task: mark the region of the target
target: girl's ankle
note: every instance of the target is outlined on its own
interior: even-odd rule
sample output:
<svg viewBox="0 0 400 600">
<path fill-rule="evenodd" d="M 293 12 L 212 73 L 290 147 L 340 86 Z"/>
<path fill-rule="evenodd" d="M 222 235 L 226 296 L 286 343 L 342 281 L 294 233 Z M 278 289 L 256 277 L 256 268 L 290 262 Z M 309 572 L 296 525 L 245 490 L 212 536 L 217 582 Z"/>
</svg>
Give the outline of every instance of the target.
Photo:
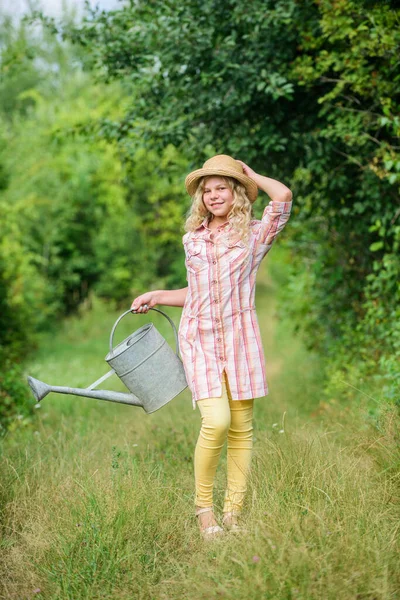
<svg viewBox="0 0 400 600">
<path fill-rule="evenodd" d="M 227 511 L 223 513 L 223 518 L 222 520 L 224 525 L 228 527 L 235 526 L 238 524 L 239 518 L 240 513 L 236 511 Z"/>
<path fill-rule="evenodd" d="M 201 533 L 206 531 L 211 529 L 209 528 L 217 529 L 221 531 L 223 530 L 219 526 L 214 514 L 213 507 L 208 507 L 202 508 L 196 506 L 195 510 L 195 514 L 198 520 L 199 525 Z"/>
</svg>

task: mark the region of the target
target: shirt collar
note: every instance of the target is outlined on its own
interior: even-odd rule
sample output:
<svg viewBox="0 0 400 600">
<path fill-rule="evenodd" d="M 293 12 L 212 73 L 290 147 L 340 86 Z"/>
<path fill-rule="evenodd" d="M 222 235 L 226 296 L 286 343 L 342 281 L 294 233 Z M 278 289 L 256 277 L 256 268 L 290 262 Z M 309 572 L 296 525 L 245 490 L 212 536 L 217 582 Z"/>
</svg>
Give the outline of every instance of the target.
<svg viewBox="0 0 400 600">
<path fill-rule="evenodd" d="M 210 230 L 209 225 L 209 216 L 206 216 L 203 220 L 201 224 L 196 228 L 196 232 L 197 231 L 203 228 Z M 230 222 L 227 220 L 222 224 L 218 226 L 218 230 L 219 230 L 226 227 L 226 226 L 230 225 Z"/>
</svg>

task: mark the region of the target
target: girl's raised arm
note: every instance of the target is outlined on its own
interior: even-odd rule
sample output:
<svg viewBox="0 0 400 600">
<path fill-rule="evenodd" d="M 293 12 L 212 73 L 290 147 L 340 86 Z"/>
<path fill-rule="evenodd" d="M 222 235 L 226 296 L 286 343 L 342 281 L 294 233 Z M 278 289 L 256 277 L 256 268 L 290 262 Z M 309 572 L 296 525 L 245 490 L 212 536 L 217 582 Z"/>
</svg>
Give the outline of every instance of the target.
<svg viewBox="0 0 400 600">
<path fill-rule="evenodd" d="M 266 207 L 265 207 L 261 221 L 261 225 L 258 236 L 258 242 L 267 246 L 271 245 L 277 236 L 284 227 L 289 219 L 292 206 L 292 192 L 287 186 L 277 180 L 258 174 L 242 161 L 238 161 L 242 165 L 244 173 L 249 177 L 254 180 L 258 187 L 267 194 L 272 199 Z"/>
<path fill-rule="evenodd" d="M 131 310 L 143 313 L 147 313 L 149 309 L 158 304 L 169 306 L 183 307 L 184 305 L 188 289 L 188 287 L 176 290 L 156 290 L 144 293 L 134 299 L 131 306 Z"/>
<path fill-rule="evenodd" d="M 253 180 L 257 184 L 258 188 L 267 193 L 271 200 L 281 202 L 290 202 L 292 199 L 292 192 L 287 186 L 277 180 L 258 174 L 242 161 L 238 160 L 238 162 L 242 165 L 244 173 Z"/>
</svg>

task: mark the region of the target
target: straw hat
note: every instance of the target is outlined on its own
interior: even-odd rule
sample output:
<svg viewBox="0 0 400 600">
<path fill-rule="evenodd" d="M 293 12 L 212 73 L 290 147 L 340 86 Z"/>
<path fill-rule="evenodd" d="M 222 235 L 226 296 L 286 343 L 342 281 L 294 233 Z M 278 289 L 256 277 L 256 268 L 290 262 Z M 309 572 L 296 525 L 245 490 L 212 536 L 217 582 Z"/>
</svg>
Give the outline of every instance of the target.
<svg viewBox="0 0 400 600">
<path fill-rule="evenodd" d="M 197 188 L 199 179 L 204 176 L 226 176 L 234 178 L 244 185 L 248 198 L 253 203 L 257 197 L 258 191 L 258 185 L 250 178 L 244 174 L 242 165 L 235 159 L 227 155 L 216 155 L 205 162 L 202 168 L 192 172 L 185 178 L 185 185 L 189 195 L 193 196 Z"/>
</svg>

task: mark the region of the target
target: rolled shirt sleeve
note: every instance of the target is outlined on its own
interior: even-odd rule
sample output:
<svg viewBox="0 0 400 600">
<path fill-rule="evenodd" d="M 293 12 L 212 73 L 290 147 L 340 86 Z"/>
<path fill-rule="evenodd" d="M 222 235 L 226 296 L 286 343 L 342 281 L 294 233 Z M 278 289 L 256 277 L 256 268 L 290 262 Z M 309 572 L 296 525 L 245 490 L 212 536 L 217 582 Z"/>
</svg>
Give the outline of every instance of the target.
<svg viewBox="0 0 400 600">
<path fill-rule="evenodd" d="M 284 227 L 289 219 L 292 206 L 292 200 L 287 202 L 277 201 L 272 201 L 265 207 L 261 221 L 261 225 L 258 236 L 258 243 L 260 244 L 271 245 L 277 236 Z"/>
</svg>

